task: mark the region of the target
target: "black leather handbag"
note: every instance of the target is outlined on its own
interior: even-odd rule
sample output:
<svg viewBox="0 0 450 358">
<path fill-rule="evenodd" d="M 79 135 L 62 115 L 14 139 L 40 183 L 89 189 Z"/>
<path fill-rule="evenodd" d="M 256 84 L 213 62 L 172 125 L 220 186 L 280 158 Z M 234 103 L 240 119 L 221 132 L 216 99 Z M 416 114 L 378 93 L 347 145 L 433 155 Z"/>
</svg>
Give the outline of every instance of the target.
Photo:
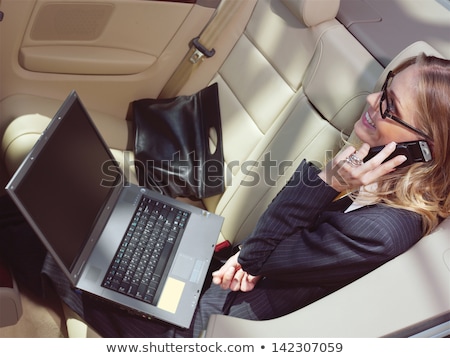
<svg viewBox="0 0 450 358">
<path fill-rule="evenodd" d="M 222 132 L 217 82 L 191 96 L 180 96 L 168 99 L 141 99 L 131 103 L 131 113 L 134 124 L 135 142 L 135 163 L 139 184 L 172 197 L 187 197 L 193 199 L 199 199 L 223 193 L 224 189 L 224 166 L 222 140 Z M 217 140 L 213 148 L 210 144 L 210 133 L 214 133 Z"/>
</svg>

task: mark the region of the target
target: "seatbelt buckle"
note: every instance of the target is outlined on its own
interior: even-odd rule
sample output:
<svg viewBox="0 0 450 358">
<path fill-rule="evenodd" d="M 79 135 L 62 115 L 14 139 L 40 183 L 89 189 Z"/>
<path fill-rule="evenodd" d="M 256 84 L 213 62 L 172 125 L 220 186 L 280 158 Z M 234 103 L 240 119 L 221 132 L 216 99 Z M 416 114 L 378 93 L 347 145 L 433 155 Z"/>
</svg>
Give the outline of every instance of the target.
<svg viewBox="0 0 450 358">
<path fill-rule="evenodd" d="M 192 40 L 192 43 L 196 50 L 194 52 L 191 56 L 189 61 L 193 64 L 195 64 L 199 62 L 202 58 L 206 56 L 208 58 L 212 57 L 215 53 L 215 49 L 208 50 L 207 48 L 202 45 L 199 41 L 199 37 L 197 37 Z"/>
</svg>

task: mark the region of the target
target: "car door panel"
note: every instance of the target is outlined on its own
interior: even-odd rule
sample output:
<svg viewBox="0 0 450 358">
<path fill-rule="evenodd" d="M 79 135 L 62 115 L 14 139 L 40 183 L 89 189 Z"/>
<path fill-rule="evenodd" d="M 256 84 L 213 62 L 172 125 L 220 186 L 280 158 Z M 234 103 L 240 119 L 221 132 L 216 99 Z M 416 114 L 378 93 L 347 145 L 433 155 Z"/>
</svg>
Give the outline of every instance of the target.
<svg viewBox="0 0 450 358">
<path fill-rule="evenodd" d="M 173 37 L 183 21 L 188 16 L 191 6 L 164 2 L 151 2 L 147 1 L 103 3 L 96 2 L 70 3 L 53 2 L 48 0 L 38 2 L 26 31 L 20 50 L 20 64 L 24 69 L 37 72 L 105 75 L 134 74 L 144 71 L 153 64 Z"/>
<path fill-rule="evenodd" d="M 76 89 L 88 108 L 108 113 L 121 118 L 125 117 L 129 102 L 141 97 L 156 97 L 189 48 L 190 41 L 199 34 L 215 10 L 218 0 L 202 0 L 200 5 L 192 1 L 118 0 L 73 0 L 69 1 L 53 0 L 0 0 L 0 10 L 5 14 L 0 24 L 1 47 L 0 58 L 1 74 L 0 101 L 14 94 L 38 95 L 63 100 L 72 89 Z"/>
<path fill-rule="evenodd" d="M 22 48 L 20 52 L 20 63 L 22 67 L 30 71 L 50 73 L 80 74 L 91 75 L 130 75 L 145 71 L 157 60 L 154 56 L 128 50 L 107 48 L 92 48 L 88 46 L 43 46 Z"/>
</svg>

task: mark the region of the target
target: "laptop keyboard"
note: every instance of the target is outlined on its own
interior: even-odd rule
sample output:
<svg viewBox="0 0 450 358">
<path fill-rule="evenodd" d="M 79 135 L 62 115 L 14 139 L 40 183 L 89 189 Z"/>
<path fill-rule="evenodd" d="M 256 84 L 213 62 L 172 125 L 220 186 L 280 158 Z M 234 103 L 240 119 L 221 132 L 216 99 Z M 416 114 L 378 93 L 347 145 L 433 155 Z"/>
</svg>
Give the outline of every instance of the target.
<svg viewBox="0 0 450 358">
<path fill-rule="evenodd" d="M 176 241 L 181 235 L 189 217 L 189 213 L 177 208 L 144 196 L 141 201 L 106 275 L 103 281 L 102 286 L 151 304 L 156 298 L 156 293 L 169 257 Z"/>
</svg>

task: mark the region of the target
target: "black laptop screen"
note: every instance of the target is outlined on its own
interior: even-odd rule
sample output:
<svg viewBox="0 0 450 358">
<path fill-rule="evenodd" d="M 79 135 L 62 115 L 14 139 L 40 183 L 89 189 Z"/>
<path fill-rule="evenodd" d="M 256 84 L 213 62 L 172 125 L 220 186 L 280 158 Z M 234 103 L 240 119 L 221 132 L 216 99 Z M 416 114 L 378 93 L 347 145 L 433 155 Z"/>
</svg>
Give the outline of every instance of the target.
<svg viewBox="0 0 450 358">
<path fill-rule="evenodd" d="M 15 193 L 22 203 L 34 223 L 41 232 L 64 265 L 70 271 L 78 256 L 81 248 L 88 239 L 96 219 L 110 194 L 114 185 L 120 180 L 119 173 L 110 170 L 106 171 L 106 167 L 111 165 L 112 159 L 102 140 L 76 95 L 72 94 L 66 101 L 48 129 L 48 133 L 42 136 L 38 152 L 29 159 L 30 165 L 20 183 L 15 189 Z"/>
</svg>

